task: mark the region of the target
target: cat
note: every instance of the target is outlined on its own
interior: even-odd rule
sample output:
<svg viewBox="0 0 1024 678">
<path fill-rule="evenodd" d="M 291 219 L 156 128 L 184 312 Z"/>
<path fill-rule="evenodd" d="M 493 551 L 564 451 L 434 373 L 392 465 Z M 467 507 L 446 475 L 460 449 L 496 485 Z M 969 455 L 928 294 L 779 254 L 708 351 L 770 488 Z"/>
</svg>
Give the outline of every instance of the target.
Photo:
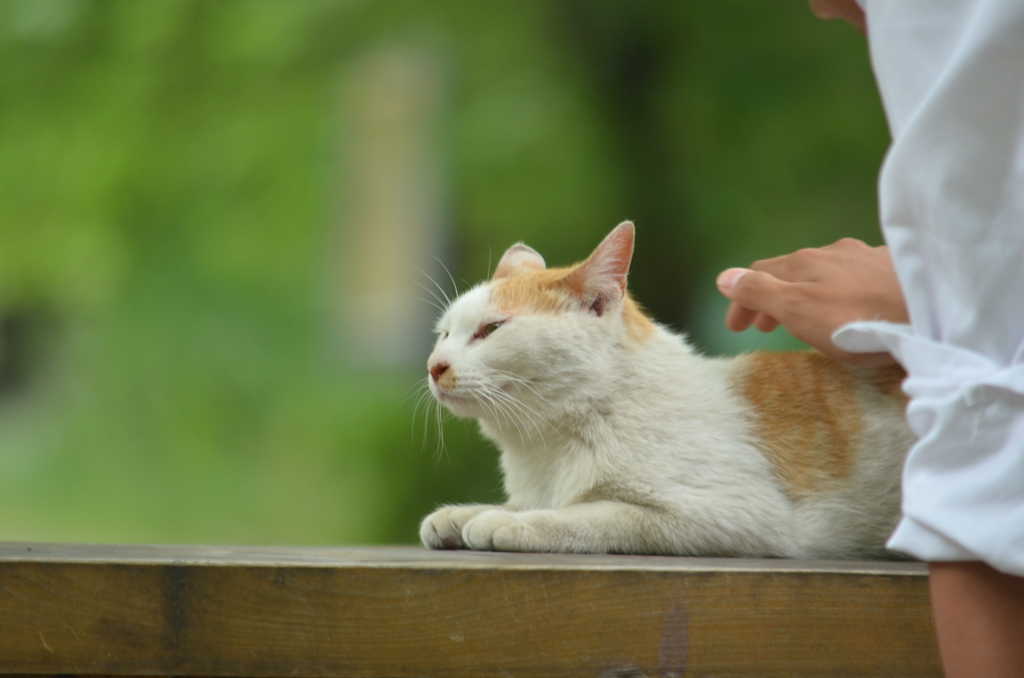
<svg viewBox="0 0 1024 678">
<path fill-rule="evenodd" d="M 481 432 L 498 446 L 508 502 L 502 505 L 447 505 L 426 516 L 419 536 L 427 547 L 511 551 L 851 559 L 897 557 L 883 547 L 899 518 L 900 472 L 914 438 L 905 420 L 902 369 L 849 367 L 814 351 L 783 353 L 757 352 L 726 359 L 699 356 L 682 337 L 650 319 L 625 289 L 636 234 L 632 222 L 622 222 L 581 264 L 548 270 L 541 255 L 521 242 L 506 250 L 491 279 L 455 298 L 437 323 L 437 343 L 428 361 L 428 385 L 434 397 L 456 416 L 477 418 Z"/>
</svg>

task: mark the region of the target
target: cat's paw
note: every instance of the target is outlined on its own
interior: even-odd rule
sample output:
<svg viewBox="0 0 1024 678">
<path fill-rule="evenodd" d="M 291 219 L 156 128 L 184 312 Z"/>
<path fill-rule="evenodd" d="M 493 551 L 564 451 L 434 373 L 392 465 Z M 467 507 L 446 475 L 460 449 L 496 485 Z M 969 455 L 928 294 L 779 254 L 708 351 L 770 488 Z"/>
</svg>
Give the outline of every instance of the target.
<svg viewBox="0 0 1024 678">
<path fill-rule="evenodd" d="M 534 552 L 559 550 L 544 525 L 545 521 L 537 513 L 526 514 L 500 509 L 484 511 L 466 523 L 462 531 L 462 541 L 468 548 L 479 550 Z"/>
<path fill-rule="evenodd" d="M 464 525 L 473 518 L 481 513 L 498 507 L 490 505 L 449 505 L 441 508 L 430 514 L 422 521 L 420 529 L 420 537 L 422 542 L 426 547 L 434 549 L 459 549 L 467 547 L 463 540 L 462 534 Z"/>
</svg>

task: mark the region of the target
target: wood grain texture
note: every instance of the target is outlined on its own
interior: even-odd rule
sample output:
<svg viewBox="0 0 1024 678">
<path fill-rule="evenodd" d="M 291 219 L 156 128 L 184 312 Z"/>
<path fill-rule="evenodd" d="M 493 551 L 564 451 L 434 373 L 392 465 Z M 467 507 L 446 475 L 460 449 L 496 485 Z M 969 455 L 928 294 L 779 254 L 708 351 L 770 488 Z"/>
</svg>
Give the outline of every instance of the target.
<svg viewBox="0 0 1024 678">
<path fill-rule="evenodd" d="M 918 563 L 852 563 L 764 560 L 432 552 L 417 548 L 311 549 L 0 544 L 0 673 L 231 676 L 703 676 L 941 675 L 930 619 L 925 568 Z"/>
</svg>

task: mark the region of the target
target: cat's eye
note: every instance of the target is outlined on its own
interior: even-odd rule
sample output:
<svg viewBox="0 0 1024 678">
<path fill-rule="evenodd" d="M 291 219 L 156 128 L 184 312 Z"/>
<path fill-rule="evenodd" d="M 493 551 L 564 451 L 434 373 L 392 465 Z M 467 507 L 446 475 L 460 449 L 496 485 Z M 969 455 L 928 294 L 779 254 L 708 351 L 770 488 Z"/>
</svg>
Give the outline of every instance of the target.
<svg viewBox="0 0 1024 678">
<path fill-rule="evenodd" d="M 505 323 L 501 322 L 493 322 L 481 326 L 474 335 L 474 339 L 483 339 L 489 336 Z"/>
</svg>

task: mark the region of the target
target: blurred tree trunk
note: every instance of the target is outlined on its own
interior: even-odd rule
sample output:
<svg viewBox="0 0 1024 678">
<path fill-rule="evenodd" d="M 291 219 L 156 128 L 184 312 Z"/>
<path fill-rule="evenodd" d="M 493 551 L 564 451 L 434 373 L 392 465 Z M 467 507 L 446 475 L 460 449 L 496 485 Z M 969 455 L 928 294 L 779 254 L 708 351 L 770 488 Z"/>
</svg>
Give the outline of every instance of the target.
<svg viewBox="0 0 1024 678">
<path fill-rule="evenodd" d="M 684 123 L 663 114 L 672 108 L 659 105 L 672 78 L 665 77 L 683 56 L 686 37 L 674 5 L 650 0 L 573 0 L 552 4 L 557 27 L 568 36 L 567 45 L 574 50 L 589 75 L 598 105 L 603 106 L 626 180 L 628 213 L 621 216 L 636 221 L 638 231 L 636 249 L 630 275 L 630 286 L 635 296 L 658 320 L 684 330 L 688 323 L 686 303 L 701 267 L 694 257 L 698 250 L 688 232 L 687 204 L 676 181 L 683 161 L 667 142 L 672 127 Z"/>
</svg>

